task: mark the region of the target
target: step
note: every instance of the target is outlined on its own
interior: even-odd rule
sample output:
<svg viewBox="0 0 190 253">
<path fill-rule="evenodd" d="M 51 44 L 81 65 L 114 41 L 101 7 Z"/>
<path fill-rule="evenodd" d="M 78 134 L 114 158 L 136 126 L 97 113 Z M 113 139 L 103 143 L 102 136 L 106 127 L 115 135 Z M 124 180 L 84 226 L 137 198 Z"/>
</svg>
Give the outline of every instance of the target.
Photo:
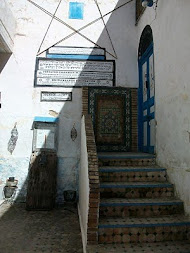
<svg viewBox="0 0 190 253">
<path fill-rule="evenodd" d="M 171 242 L 166 242 L 146 243 L 140 243 L 120 244 L 122 245 L 117 244 L 115 245 L 111 244 L 107 244 L 91 245 L 87 247 L 87 253 L 162 253 L 190 253 L 190 242 L 186 241 L 173 241 Z"/>
<path fill-rule="evenodd" d="M 147 181 L 149 182 L 153 181 L 158 182 L 164 182 L 167 180 L 166 169 L 164 168 L 160 168 L 155 166 L 153 167 L 112 167 L 108 166 L 110 167 L 101 167 L 99 168 L 100 176 L 100 181 L 105 182 L 134 182 L 132 181 L 139 182 L 143 182 Z"/>
<path fill-rule="evenodd" d="M 151 198 L 168 197 L 172 197 L 174 193 L 174 189 L 172 184 L 165 182 L 167 183 L 149 182 L 118 182 L 114 183 L 106 182 L 100 184 L 100 194 L 101 198 Z"/>
<path fill-rule="evenodd" d="M 173 215 L 174 216 L 169 216 L 150 218 L 108 218 L 110 219 L 105 218 L 101 218 L 99 222 L 99 243 L 134 243 L 149 242 L 151 243 L 156 242 L 165 241 L 190 240 L 190 221 L 187 217 L 183 216 Z"/>
<path fill-rule="evenodd" d="M 115 198 L 111 198 L 109 199 L 101 199 L 100 206 L 100 216 L 103 217 L 148 217 L 169 215 L 176 214 L 183 214 L 184 209 L 183 208 L 183 202 L 180 200 L 172 198 L 149 199 L 131 199 Z"/>
<path fill-rule="evenodd" d="M 155 155 L 148 154 L 144 153 L 133 153 L 127 152 L 121 153 L 117 153 L 111 152 L 113 153 L 98 153 L 99 165 L 100 166 L 150 166 L 155 165 Z"/>
</svg>

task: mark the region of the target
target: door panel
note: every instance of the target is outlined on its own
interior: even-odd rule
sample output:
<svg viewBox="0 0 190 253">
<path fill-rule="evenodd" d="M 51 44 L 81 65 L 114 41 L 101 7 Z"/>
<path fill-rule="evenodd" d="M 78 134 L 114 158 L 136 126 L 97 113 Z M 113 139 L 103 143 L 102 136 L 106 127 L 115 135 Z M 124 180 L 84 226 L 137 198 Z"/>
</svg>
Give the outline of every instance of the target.
<svg viewBox="0 0 190 253">
<path fill-rule="evenodd" d="M 143 102 L 146 102 L 147 100 L 147 86 L 146 88 L 147 82 L 147 62 L 145 62 L 142 67 L 143 73 Z"/>
<path fill-rule="evenodd" d="M 153 57 L 153 53 L 149 58 L 149 72 L 150 88 L 150 98 L 154 97 L 155 92 L 154 77 L 154 72 Z"/>
<path fill-rule="evenodd" d="M 150 122 L 150 145 L 151 147 L 155 146 L 155 121 L 153 118 Z"/>
<path fill-rule="evenodd" d="M 155 93 L 154 70 L 153 48 L 152 44 L 151 47 L 147 49 L 147 50 L 144 55 L 140 58 L 139 63 L 139 78 L 140 82 L 139 87 L 139 138 L 139 150 L 144 152 L 153 153 L 154 153 L 155 139 L 155 110 L 154 101 Z"/>
<path fill-rule="evenodd" d="M 144 136 L 143 140 L 144 152 L 147 145 L 147 122 L 144 122 L 144 128 L 143 126 L 144 133 L 144 135 L 143 138 Z"/>
<path fill-rule="evenodd" d="M 150 107 L 150 113 L 154 113 L 154 109 L 155 111 L 154 106 L 154 105 Z"/>
<path fill-rule="evenodd" d="M 36 152 L 32 153 L 30 164 L 30 166 L 28 184 L 26 202 L 26 209 L 29 210 L 51 210 L 54 206 L 55 202 L 56 190 L 57 166 L 57 157 L 55 153 L 47 152 L 46 153 L 45 151 L 40 153 Z"/>
<path fill-rule="evenodd" d="M 143 116 L 147 116 L 147 110 L 144 110 L 143 112 Z"/>
</svg>

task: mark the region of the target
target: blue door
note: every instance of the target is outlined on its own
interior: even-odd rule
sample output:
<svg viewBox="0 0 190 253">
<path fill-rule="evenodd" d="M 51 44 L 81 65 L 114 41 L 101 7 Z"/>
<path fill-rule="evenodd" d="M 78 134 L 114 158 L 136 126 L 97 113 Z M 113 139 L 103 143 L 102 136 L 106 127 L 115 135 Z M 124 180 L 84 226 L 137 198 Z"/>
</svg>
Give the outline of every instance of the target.
<svg viewBox="0 0 190 253">
<path fill-rule="evenodd" d="M 155 108 L 154 103 L 155 93 L 154 70 L 153 46 L 153 44 L 152 43 L 139 60 L 139 99 L 138 103 L 139 117 L 138 121 L 139 127 L 139 151 L 150 153 L 154 153 L 155 151 Z"/>
</svg>

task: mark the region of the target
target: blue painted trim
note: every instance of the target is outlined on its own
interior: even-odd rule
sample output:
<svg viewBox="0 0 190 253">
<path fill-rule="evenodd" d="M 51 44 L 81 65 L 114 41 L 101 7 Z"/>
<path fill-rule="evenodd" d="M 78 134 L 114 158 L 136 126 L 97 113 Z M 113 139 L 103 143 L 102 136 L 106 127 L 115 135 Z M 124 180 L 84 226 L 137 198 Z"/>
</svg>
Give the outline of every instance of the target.
<svg viewBox="0 0 190 253">
<path fill-rule="evenodd" d="M 58 118 L 48 117 L 44 117 L 36 116 L 34 119 L 35 123 L 36 121 L 41 122 L 54 123 L 58 122 L 59 119 Z"/>
<path fill-rule="evenodd" d="M 158 184 L 150 185 L 152 184 L 148 185 L 144 184 L 140 185 L 127 185 L 123 184 L 121 185 L 109 184 L 111 185 L 100 184 L 100 188 L 158 188 L 156 187 L 161 188 L 169 188 L 174 186 L 171 184 Z"/>
<path fill-rule="evenodd" d="M 100 203 L 100 207 L 109 207 L 124 206 L 163 206 L 170 205 L 168 206 L 177 205 L 183 205 L 183 204 L 182 200 L 181 202 L 161 202 L 153 203 L 155 202 L 147 203 L 142 203 L 144 202 L 140 203 Z"/>
<path fill-rule="evenodd" d="M 148 101 L 144 101 L 146 102 L 143 102 L 142 107 L 143 111 L 147 109 L 148 105 Z"/>
<path fill-rule="evenodd" d="M 150 109 L 149 105 L 150 91 L 150 84 L 149 73 L 150 75 L 149 70 L 149 57 L 147 60 L 147 79 L 149 86 L 148 84 L 147 95 L 147 103 L 148 105 L 147 110 L 147 114 L 150 118 Z M 150 141 L 150 127 L 149 122 L 147 117 L 147 143 L 148 151 L 149 153 Z M 152 53 L 153 55 L 153 50 Z"/>
<path fill-rule="evenodd" d="M 146 50 L 139 60 L 139 61 L 141 64 L 145 63 L 146 59 L 147 58 L 148 58 L 152 55 L 154 46 L 153 43 L 153 41 Z"/>
<path fill-rule="evenodd" d="M 153 169 L 145 168 L 141 169 L 139 168 L 135 168 L 134 166 L 134 169 L 99 169 L 99 171 L 104 173 L 105 172 L 111 172 L 109 173 L 116 172 L 162 172 L 167 170 L 164 168 L 155 169 L 151 168 Z"/>
<path fill-rule="evenodd" d="M 155 96 L 154 98 L 154 96 L 150 98 L 149 97 L 148 104 L 150 107 L 154 105 Z"/>
<path fill-rule="evenodd" d="M 154 146 L 150 146 L 149 149 L 149 150 L 150 153 L 154 153 L 154 149 L 155 147 Z"/>
<path fill-rule="evenodd" d="M 97 226 L 100 228 L 131 228 L 136 227 L 134 228 L 140 227 L 138 228 L 149 227 L 160 227 L 165 226 L 163 227 L 170 226 L 189 226 L 190 224 L 190 222 L 175 222 L 177 223 L 171 222 L 173 223 L 158 223 L 154 224 L 156 223 L 150 224 L 120 224 L 116 225 L 110 224 L 108 225 L 104 224 Z"/>
<path fill-rule="evenodd" d="M 119 156 L 109 155 L 111 156 L 103 155 L 98 155 L 98 158 L 101 159 L 154 159 L 155 157 L 155 155 L 139 156 L 133 156 L 127 155 L 129 156 L 125 155 L 127 156 Z"/>
<path fill-rule="evenodd" d="M 101 55 L 74 55 L 58 54 L 47 54 L 47 58 L 53 58 L 68 59 L 74 59 L 89 60 L 105 60 L 105 56 Z"/>
</svg>

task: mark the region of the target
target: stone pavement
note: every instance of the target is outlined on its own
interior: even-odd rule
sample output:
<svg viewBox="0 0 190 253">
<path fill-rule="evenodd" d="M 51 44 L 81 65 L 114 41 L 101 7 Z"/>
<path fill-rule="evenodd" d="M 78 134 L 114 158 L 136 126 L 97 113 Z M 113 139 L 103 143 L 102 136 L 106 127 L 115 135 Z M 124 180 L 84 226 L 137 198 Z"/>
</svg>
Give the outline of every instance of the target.
<svg viewBox="0 0 190 253">
<path fill-rule="evenodd" d="M 10 203 L 5 203 L 0 206 L 0 253 L 52 253 L 82 253 L 82 246 L 81 235 L 78 216 L 77 213 L 77 208 L 71 205 L 62 207 L 63 208 L 57 208 L 51 211 L 25 211 L 25 204 L 16 204 L 10 205 Z"/>
</svg>

